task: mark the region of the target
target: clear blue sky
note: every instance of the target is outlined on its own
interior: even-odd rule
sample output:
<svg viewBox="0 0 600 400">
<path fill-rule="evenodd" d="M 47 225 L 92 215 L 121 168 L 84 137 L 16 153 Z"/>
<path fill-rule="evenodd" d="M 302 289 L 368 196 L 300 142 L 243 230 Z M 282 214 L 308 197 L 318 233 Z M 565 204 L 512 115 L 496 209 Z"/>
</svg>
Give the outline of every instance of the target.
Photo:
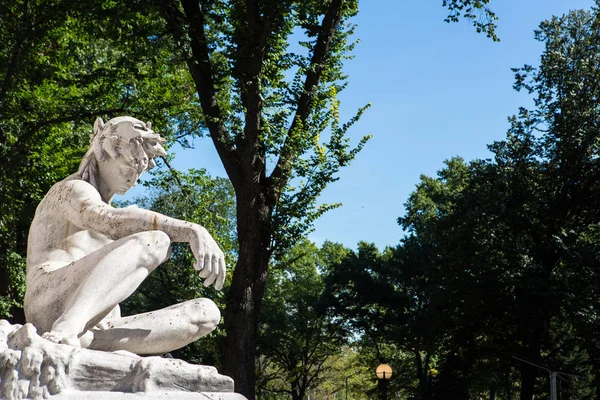
<svg viewBox="0 0 600 400">
<path fill-rule="evenodd" d="M 342 119 L 351 117 L 356 109 L 371 101 L 372 106 L 349 132 L 354 143 L 365 134 L 374 134 L 373 138 L 350 166 L 341 172 L 339 181 L 327 188 L 320 201 L 327 203 L 341 202 L 344 206 L 330 212 L 317 221 L 310 238 L 318 244 L 327 239 L 354 249 L 360 240 L 373 242 L 380 248 L 397 244 L 403 233 L 395 220 L 404 213 L 404 204 L 418 182 L 421 174 L 433 175 L 443 167 L 443 160 L 459 155 L 467 160 L 491 157 L 485 145 L 504 138 L 508 126 L 507 117 L 516 113 L 519 106 L 531 106 L 530 95 L 512 90 L 513 74 L 510 68 L 529 64 L 538 65 L 543 45 L 533 39 L 533 32 L 542 20 L 565 13 L 570 9 L 588 9 L 594 4 L 593 0 L 493 0 L 490 6 L 497 16 L 499 43 L 494 43 L 464 21 L 453 25 L 442 21 L 447 15 L 439 0 L 361 0 L 359 14 L 354 21 L 357 25 L 356 36 L 361 40 L 355 51 L 355 58 L 347 62 L 345 70 L 349 76 L 349 86 L 340 94 Z M 178 169 L 205 168 L 214 176 L 226 176 L 209 138 L 196 140 L 194 150 L 178 150 L 174 164 Z"/>
</svg>

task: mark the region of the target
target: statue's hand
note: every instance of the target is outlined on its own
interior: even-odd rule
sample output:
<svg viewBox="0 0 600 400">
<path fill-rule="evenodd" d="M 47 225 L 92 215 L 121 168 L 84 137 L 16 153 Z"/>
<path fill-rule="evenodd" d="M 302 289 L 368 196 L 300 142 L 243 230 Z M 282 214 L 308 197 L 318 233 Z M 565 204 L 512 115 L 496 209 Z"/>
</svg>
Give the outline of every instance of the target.
<svg viewBox="0 0 600 400">
<path fill-rule="evenodd" d="M 223 253 L 216 242 L 208 232 L 203 228 L 195 229 L 195 238 L 190 241 L 190 245 L 194 254 L 196 261 L 194 268 L 199 271 L 199 276 L 205 279 L 204 286 L 207 287 L 214 283 L 215 289 L 220 290 L 224 284 L 226 273 L 225 257 Z"/>
</svg>

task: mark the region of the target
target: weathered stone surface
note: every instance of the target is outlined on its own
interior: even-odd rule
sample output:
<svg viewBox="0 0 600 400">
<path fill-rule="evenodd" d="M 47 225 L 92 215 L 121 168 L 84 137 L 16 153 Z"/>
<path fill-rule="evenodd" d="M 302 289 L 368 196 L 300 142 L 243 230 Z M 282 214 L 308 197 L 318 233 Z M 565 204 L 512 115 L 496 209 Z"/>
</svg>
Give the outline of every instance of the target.
<svg viewBox="0 0 600 400">
<path fill-rule="evenodd" d="M 183 400 L 245 400 L 245 398 L 239 394 L 235 393 L 217 393 L 215 392 L 195 393 L 173 392 L 166 391 L 158 393 L 145 393 L 143 396 L 144 399 L 157 400 L 168 400 L 172 399 Z M 50 398 L 53 400 L 133 400 L 141 398 L 139 394 L 107 392 L 66 392 Z"/>
<path fill-rule="evenodd" d="M 57 344 L 40 337 L 32 325 L 12 325 L 4 320 L 0 320 L 0 399 L 42 399 L 46 398 L 59 399 L 130 399 L 144 392 L 144 398 L 157 399 L 175 398 L 180 399 L 243 400 L 243 396 L 233 393 L 233 382 L 231 378 L 219 374 L 214 367 L 193 365 L 180 360 L 157 357 L 143 357 L 127 352 L 108 352 L 85 349 L 63 344 Z"/>
</svg>

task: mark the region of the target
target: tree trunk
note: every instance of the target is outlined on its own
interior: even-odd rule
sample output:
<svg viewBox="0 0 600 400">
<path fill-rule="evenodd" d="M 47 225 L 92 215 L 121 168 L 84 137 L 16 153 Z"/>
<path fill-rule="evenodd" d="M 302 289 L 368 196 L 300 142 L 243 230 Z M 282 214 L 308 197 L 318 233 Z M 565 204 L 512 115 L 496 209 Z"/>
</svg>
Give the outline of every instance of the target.
<svg viewBox="0 0 600 400">
<path fill-rule="evenodd" d="M 292 400 L 304 400 L 305 395 L 305 391 L 300 389 L 296 389 L 291 392 L 292 398 Z"/>
<path fill-rule="evenodd" d="M 30 198 L 24 208 L 25 210 L 19 218 L 16 229 L 16 251 L 17 253 L 26 257 L 27 253 L 28 239 L 29 228 L 33 219 L 34 214 L 37 207 L 37 203 L 32 203 Z M 24 308 L 19 306 L 12 306 L 10 312 L 12 316 L 11 319 L 11 323 L 16 324 L 25 324 L 25 319 Z M 9 290 L 12 292 L 11 295 L 20 302 L 24 299 L 17 298 L 17 292 L 15 287 L 11 287 Z M 24 275 L 27 271 L 22 271 Z M 14 282 L 9 284 L 14 286 Z"/>
<path fill-rule="evenodd" d="M 6 256 L 5 249 L 0 250 L 5 253 L 0 256 L 0 296 L 9 296 L 9 280 L 8 269 L 6 260 Z"/>
<path fill-rule="evenodd" d="M 496 385 L 494 384 L 490 391 L 489 399 L 492 400 L 497 400 L 497 393 L 498 391 Z"/>
<path fill-rule="evenodd" d="M 505 389 L 504 387 L 505 393 L 505 399 L 508 400 L 512 400 L 512 389 L 511 374 L 511 370 L 509 369 L 506 374 L 505 379 Z"/>
<path fill-rule="evenodd" d="M 424 394 L 424 382 L 426 377 L 424 372 L 422 359 L 419 351 L 418 350 L 414 350 L 413 352 L 415 356 L 415 360 L 419 390 L 421 398 L 423 398 Z"/>
<path fill-rule="evenodd" d="M 223 369 L 223 373 L 230 376 L 234 379 L 236 392 L 240 393 L 250 400 L 254 400 L 256 375 L 255 370 L 255 358 L 258 324 L 271 252 L 270 247 L 270 233 L 268 229 L 267 218 L 270 214 L 269 208 L 263 204 L 257 208 L 250 207 L 258 201 L 257 196 L 251 202 L 241 200 L 238 195 L 237 213 L 238 223 L 239 256 L 232 282 L 228 295 L 227 304 L 224 317 L 226 336 L 222 342 L 221 351 L 221 358 Z M 255 217 L 262 216 L 262 220 Z"/>
<path fill-rule="evenodd" d="M 521 369 L 521 385 L 520 400 L 532 400 L 534 393 L 536 379 L 539 373 L 538 369 L 532 365 L 524 364 Z M 530 341 L 529 339 L 528 353 L 525 358 L 533 360 L 540 360 L 541 344 L 544 330 L 542 321 L 537 321 L 536 326 L 531 334 Z"/>
<path fill-rule="evenodd" d="M 535 384 L 535 380 L 537 376 L 537 372 L 535 367 L 528 365 L 524 365 L 521 370 L 521 385 L 520 400 L 533 400 L 533 393 Z"/>
</svg>

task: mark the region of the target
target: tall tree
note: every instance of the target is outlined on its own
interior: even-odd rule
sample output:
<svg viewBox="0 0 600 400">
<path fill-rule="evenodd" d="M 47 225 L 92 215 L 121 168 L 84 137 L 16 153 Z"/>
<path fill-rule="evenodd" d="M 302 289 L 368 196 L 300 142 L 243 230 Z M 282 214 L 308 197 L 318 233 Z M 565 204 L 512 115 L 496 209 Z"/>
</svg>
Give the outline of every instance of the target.
<svg viewBox="0 0 600 400">
<path fill-rule="evenodd" d="M 324 378 L 324 367 L 330 357 L 340 353 L 342 347 L 346 342 L 346 337 L 339 325 L 326 311 L 323 303 L 325 286 L 321 273 L 324 267 L 317 246 L 305 240 L 299 243 L 286 252 L 285 256 L 275 262 L 270 271 L 261 319 L 258 352 L 272 366 L 269 370 L 270 378 L 262 374 L 263 388 L 269 392 L 289 394 L 293 400 L 304 400 L 310 388 L 315 388 Z"/>
<path fill-rule="evenodd" d="M 591 364 L 596 364 L 595 351 L 583 351 L 575 345 L 578 341 L 588 343 L 588 349 L 596 349 L 597 343 L 586 335 L 596 324 L 589 307 L 597 307 L 597 296 L 591 295 L 597 276 L 597 262 L 590 260 L 599 253 L 595 227 L 600 217 L 598 213 L 598 169 L 599 86 L 600 15 L 596 6 L 591 12 L 575 11 L 543 22 L 535 35 L 545 46 L 539 67 L 527 66 L 516 70 L 516 89 L 525 90 L 534 95 L 533 110 L 522 109 L 510 120 L 511 126 L 506 139 L 489 146 L 495 156 L 493 160 L 473 162 L 469 167 L 470 178 L 467 187 L 451 202 L 452 208 L 436 209 L 424 231 L 416 223 L 428 208 L 416 207 L 412 212 L 415 232 L 432 232 L 444 266 L 452 278 L 445 283 L 445 287 L 454 287 L 464 305 L 457 304 L 456 315 L 469 316 L 455 325 L 467 328 L 453 334 L 453 342 L 464 352 L 459 364 L 448 364 L 448 370 L 468 372 L 482 356 L 473 357 L 473 349 L 480 353 L 487 348 L 496 351 L 496 357 L 513 355 L 555 370 L 566 369 L 583 377 L 563 390 L 578 398 L 590 398 L 594 391 L 584 383 L 592 378 L 589 374 Z M 545 372 L 525 363 L 514 361 L 520 372 L 520 399 L 531 400 L 535 393 L 548 392 Z M 432 203 L 438 205 L 434 192 L 429 192 Z M 510 366 L 500 357 L 498 365 Z M 464 324 L 470 320 L 478 323 Z"/>
<path fill-rule="evenodd" d="M 331 2 L 293 2 L 257 1 L 209 2 L 181 1 L 165 2 L 161 10 L 186 56 L 186 60 L 198 92 L 206 126 L 236 192 L 239 250 L 239 256 L 230 288 L 225 315 L 226 336 L 221 351 L 224 372 L 232 376 L 239 391 L 250 399 L 254 397 L 256 332 L 271 254 L 289 246 L 309 227 L 311 222 L 330 207 L 315 207 L 316 199 L 327 184 L 335 179 L 335 173 L 350 162 L 366 142 L 366 137 L 353 149 L 343 135 L 359 116 L 343 126 L 338 125 L 338 102 L 335 95 L 343 88 L 342 62 L 352 45 L 346 41 L 352 31 L 345 21 L 357 12 L 356 1 L 335 0 Z M 307 42 L 292 51 L 288 47 L 288 39 L 296 28 L 306 34 Z M 322 132 L 329 138 L 323 144 L 319 139 Z M 296 76 L 290 81 L 285 81 L 288 73 Z"/>
<path fill-rule="evenodd" d="M 600 171 L 598 163 L 598 110 L 600 94 L 597 83 L 599 76 L 600 18 L 596 8 L 590 12 L 574 11 L 541 23 L 535 37 L 546 45 L 539 67 L 526 66 L 516 70 L 516 87 L 534 94 L 535 106 L 532 110 L 521 109 L 518 115 L 510 119 L 511 127 L 505 140 L 491 145 L 495 159 L 471 164 L 469 185 L 455 201 L 450 214 L 436 216 L 438 221 L 432 220 L 447 270 L 453 272 L 455 288 L 462 288 L 461 297 L 466 305 L 457 309 L 479 323 L 467 325 L 467 332 L 481 332 L 482 336 L 468 335 L 466 341 L 453 340 L 465 351 L 478 338 L 477 349 L 488 348 L 557 370 L 565 370 L 582 375 L 579 384 L 589 380 L 590 365 L 597 362 L 590 353 L 576 348 L 576 341 L 587 341 L 585 332 L 595 325 L 595 317 L 588 313 L 584 319 L 580 310 L 597 307 L 597 297 L 591 296 L 590 282 L 595 282 L 597 270 L 588 258 L 598 250 L 594 228 L 598 222 L 598 175 Z M 548 391 L 545 373 L 529 364 L 519 362 L 521 400 L 531 400 L 535 393 Z M 567 390 L 579 398 L 591 398 L 593 390 L 571 384 Z M 463 358 L 463 366 L 473 365 L 474 359 Z M 587 346 L 592 349 L 597 345 L 592 340 Z M 578 280 L 584 270 L 587 277 L 583 280 Z M 473 309 L 467 304 L 479 304 Z"/>
<path fill-rule="evenodd" d="M 573 257 L 571 243 L 576 243 L 573 238 L 580 236 L 600 219 L 598 200 L 600 171 L 598 157 L 600 146 L 598 142 L 600 88 L 597 83 L 600 76 L 600 16 L 597 5 L 591 12 L 575 11 L 543 22 L 536 34 L 536 38 L 544 43 L 545 47 L 539 67 L 526 66 L 516 71 L 516 88 L 526 90 L 534 94 L 535 108 L 529 112 L 524 110 L 514 119 L 509 136 L 511 140 L 493 147 L 499 163 L 516 168 L 533 170 L 536 164 L 540 165 L 527 190 L 521 190 L 517 193 L 526 196 L 530 205 L 519 214 L 519 228 L 528 238 L 530 253 L 530 266 L 523 274 L 523 279 L 516 292 L 523 329 L 518 331 L 525 356 L 541 359 L 553 320 L 560 319 L 560 311 L 573 305 L 575 287 L 569 285 L 567 278 L 579 273 L 580 264 L 567 261 Z M 522 399 L 531 399 L 534 387 L 531 368 L 523 367 Z M 520 153 L 521 157 L 515 158 L 515 148 L 531 149 Z M 548 365 L 558 361 L 549 357 Z M 511 147 L 511 141 L 520 145 Z"/>
<path fill-rule="evenodd" d="M 341 64 L 353 46 L 348 40 L 353 28 L 348 21 L 358 10 L 358 0 L 298 1 L 250 0 L 246 1 L 214 1 L 170 0 L 158 5 L 185 59 L 199 96 L 205 125 L 236 192 L 239 249 L 239 257 L 233 277 L 225 314 L 226 338 L 221 349 L 224 372 L 233 377 L 240 392 L 250 399 L 254 398 L 256 333 L 270 257 L 276 252 L 284 250 L 295 242 L 329 206 L 316 207 L 316 199 L 328 183 L 334 180 L 336 172 L 350 162 L 366 142 L 366 136 L 352 149 L 344 135 L 365 108 L 347 123 L 339 125 L 337 93 L 345 87 Z M 473 21 L 477 29 L 494 38 L 493 14 L 487 7 L 489 1 L 451 0 L 442 3 L 451 11 L 447 21 L 455 21 L 462 16 Z M 302 36 L 297 45 L 290 45 L 290 40 Z"/>
<path fill-rule="evenodd" d="M 443 324 L 444 314 L 438 312 L 431 292 L 434 286 L 431 266 L 424 262 L 423 252 L 419 249 L 409 255 L 411 249 L 403 252 L 403 246 L 393 250 L 388 248 L 382 254 L 372 245 L 360 242 L 358 252 L 349 251 L 345 258 L 330 266 L 330 272 L 326 279 L 329 298 L 328 302 L 338 316 L 340 325 L 345 327 L 356 337 L 360 337 L 364 348 L 374 348 L 373 363 L 384 362 L 394 364 L 394 373 L 402 383 L 398 386 L 394 385 L 392 389 L 409 393 L 412 397 L 422 400 L 431 398 L 431 371 L 438 345 L 442 338 L 442 332 L 440 328 Z M 385 351 L 391 347 L 395 351 Z"/>
</svg>

